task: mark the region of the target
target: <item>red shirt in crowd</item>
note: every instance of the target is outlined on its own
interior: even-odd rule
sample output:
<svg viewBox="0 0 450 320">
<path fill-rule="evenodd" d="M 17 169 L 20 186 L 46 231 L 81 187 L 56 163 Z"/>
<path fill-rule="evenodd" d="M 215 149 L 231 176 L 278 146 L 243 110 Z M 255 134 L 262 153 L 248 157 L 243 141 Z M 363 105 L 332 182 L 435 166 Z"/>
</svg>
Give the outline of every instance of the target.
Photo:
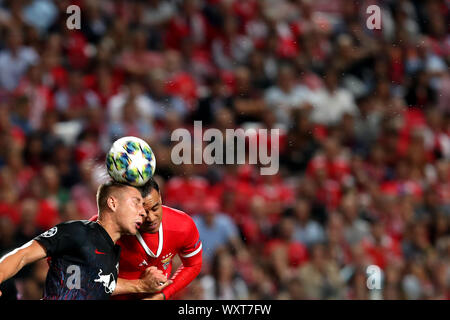
<svg viewBox="0 0 450 320">
<path fill-rule="evenodd" d="M 177 206 L 182 206 L 183 209 L 187 211 L 196 213 L 202 210 L 202 203 L 205 195 L 209 194 L 209 185 L 206 179 L 199 177 L 184 178 L 180 177 L 175 177 L 170 179 L 166 186 L 165 191 L 165 201 L 168 205 Z"/>
<path fill-rule="evenodd" d="M 367 238 L 362 240 L 362 245 L 367 255 L 371 257 L 372 263 L 378 266 L 383 270 L 388 264 L 388 263 L 394 259 L 400 259 L 402 256 L 402 252 L 400 243 L 393 238 L 386 235 L 381 239 L 380 243 L 376 243 L 372 240 Z"/>
<path fill-rule="evenodd" d="M 289 241 L 289 242 L 279 239 L 274 239 L 269 241 L 266 247 L 266 255 L 270 255 L 273 251 L 278 249 L 283 248 L 287 250 L 287 254 L 289 266 L 294 268 L 299 266 L 308 260 L 308 252 L 306 246 L 301 243 L 297 241 Z"/>
</svg>

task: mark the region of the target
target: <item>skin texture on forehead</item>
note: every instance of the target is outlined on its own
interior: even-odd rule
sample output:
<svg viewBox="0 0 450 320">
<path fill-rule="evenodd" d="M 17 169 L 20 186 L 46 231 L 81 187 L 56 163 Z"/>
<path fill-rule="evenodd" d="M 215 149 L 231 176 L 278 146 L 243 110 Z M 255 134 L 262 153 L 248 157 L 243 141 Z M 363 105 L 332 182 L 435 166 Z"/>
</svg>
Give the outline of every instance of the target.
<svg viewBox="0 0 450 320">
<path fill-rule="evenodd" d="M 159 193 L 157 190 L 153 189 L 144 199 L 144 208 L 147 210 L 149 210 L 158 203 L 161 204 L 161 198 Z"/>
<path fill-rule="evenodd" d="M 126 186 L 125 188 L 114 188 L 111 192 L 111 196 L 115 197 L 116 198 L 120 201 L 126 200 L 128 198 L 135 198 L 133 197 L 141 198 L 140 192 L 135 188 L 130 186 Z"/>
</svg>

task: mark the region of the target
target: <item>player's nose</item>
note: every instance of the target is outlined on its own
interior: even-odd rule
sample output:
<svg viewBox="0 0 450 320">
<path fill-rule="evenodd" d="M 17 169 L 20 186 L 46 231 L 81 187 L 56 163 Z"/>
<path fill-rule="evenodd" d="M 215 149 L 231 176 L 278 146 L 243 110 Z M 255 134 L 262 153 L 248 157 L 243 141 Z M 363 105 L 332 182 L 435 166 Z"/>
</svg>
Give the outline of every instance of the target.
<svg viewBox="0 0 450 320">
<path fill-rule="evenodd" d="M 144 208 L 145 207 L 141 207 L 139 211 L 139 216 L 142 216 L 140 217 L 145 218 L 146 216 L 146 212 Z"/>
</svg>

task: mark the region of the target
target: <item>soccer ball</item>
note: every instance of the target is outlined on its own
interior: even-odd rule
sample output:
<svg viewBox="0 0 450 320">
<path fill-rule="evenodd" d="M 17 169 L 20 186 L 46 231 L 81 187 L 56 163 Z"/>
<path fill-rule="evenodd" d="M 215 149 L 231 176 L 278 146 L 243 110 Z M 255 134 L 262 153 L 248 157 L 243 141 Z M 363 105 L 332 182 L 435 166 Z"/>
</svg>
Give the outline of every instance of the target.
<svg viewBox="0 0 450 320">
<path fill-rule="evenodd" d="M 136 137 L 129 136 L 127 137 L 123 137 L 115 141 L 108 152 L 106 158 L 106 164 L 107 170 L 112 179 L 118 182 L 129 184 L 133 186 L 142 186 L 153 176 L 156 166 L 156 160 L 153 152 L 149 145 L 143 140 Z"/>
</svg>

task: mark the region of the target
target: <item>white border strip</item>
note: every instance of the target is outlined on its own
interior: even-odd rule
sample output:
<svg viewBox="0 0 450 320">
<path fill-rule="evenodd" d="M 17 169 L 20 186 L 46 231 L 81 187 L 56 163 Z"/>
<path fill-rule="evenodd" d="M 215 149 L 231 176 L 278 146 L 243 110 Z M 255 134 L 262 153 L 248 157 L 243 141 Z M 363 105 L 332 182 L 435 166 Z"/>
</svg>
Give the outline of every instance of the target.
<svg viewBox="0 0 450 320">
<path fill-rule="evenodd" d="M 194 252 L 184 255 L 179 255 L 184 258 L 188 258 L 193 256 L 197 254 L 201 251 L 202 247 L 202 244 L 200 244 L 199 248 L 194 251 Z"/>
<path fill-rule="evenodd" d="M 159 257 L 160 253 L 161 254 L 163 246 L 163 234 L 162 221 L 159 228 L 159 241 L 157 253 L 156 255 L 151 251 L 143 239 L 139 231 L 136 234 L 136 236 L 139 242 L 147 254 L 152 257 L 155 258 Z"/>
</svg>

